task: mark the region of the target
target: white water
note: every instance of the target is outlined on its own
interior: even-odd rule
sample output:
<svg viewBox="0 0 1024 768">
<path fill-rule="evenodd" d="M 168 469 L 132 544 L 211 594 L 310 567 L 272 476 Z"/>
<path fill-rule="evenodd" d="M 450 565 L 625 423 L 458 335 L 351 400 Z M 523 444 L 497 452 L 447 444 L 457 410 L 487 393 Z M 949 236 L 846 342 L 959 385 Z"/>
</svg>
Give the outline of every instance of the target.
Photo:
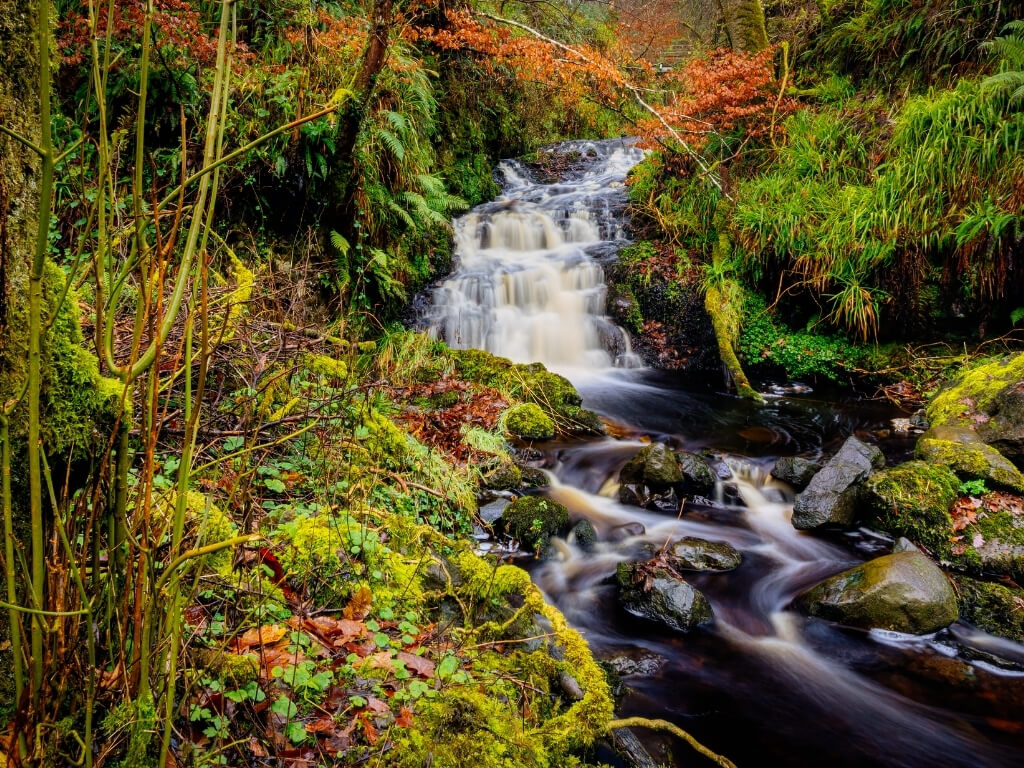
<svg viewBox="0 0 1024 768">
<path fill-rule="evenodd" d="M 595 257 L 614 248 L 623 237 L 616 211 L 625 203 L 624 181 L 629 169 L 642 158 L 642 152 L 628 142 L 577 142 L 562 146 L 563 150 L 594 158 L 574 179 L 559 184 L 539 184 L 530 180 L 527 167 L 508 159 L 498 166 L 506 190 L 498 200 L 478 207 L 455 222 L 455 272 L 434 292 L 429 330 L 455 348 L 481 348 L 517 362 L 540 362 L 561 372 L 582 369 L 590 372 L 639 365 L 625 333 L 606 318 L 604 272 Z"/>
</svg>

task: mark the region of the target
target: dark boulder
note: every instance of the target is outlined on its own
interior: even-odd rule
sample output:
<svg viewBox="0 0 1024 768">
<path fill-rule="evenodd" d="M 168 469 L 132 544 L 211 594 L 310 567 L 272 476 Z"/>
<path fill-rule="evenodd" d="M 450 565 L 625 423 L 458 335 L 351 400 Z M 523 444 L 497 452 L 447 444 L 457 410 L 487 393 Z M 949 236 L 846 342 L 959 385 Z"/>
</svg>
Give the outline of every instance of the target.
<svg viewBox="0 0 1024 768">
<path fill-rule="evenodd" d="M 788 484 L 798 491 L 805 489 L 815 474 L 822 469 L 822 463 L 802 457 L 781 457 L 776 463 L 771 472 L 771 476 Z"/>
<path fill-rule="evenodd" d="M 674 567 L 680 569 L 704 571 L 724 571 L 733 569 L 739 566 L 742 560 L 740 552 L 727 542 L 720 542 L 710 541 L 694 537 L 687 537 L 674 542 L 669 549 L 669 555 Z"/>
<path fill-rule="evenodd" d="M 501 527 L 516 539 L 524 549 L 539 551 L 544 548 L 552 536 L 563 536 L 569 529 L 569 512 L 563 505 L 553 500 L 537 496 L 524 496 L 510 503 L 504 510 L 500 519 Z"/>
<path fill-rule="evenodd" d="M 867 445 L 851 435 L 840 449 L 811 480 L 806 489 L 797 495 L 792 516 L 793 525 L 799 529 L 811 529 L 827 525 L 845 526 L 852 522 L 855 515 L 860 485 L 875 471 L 884 467 L 884 457 L 877 447 Z"/>
<path fill-rule="evenodd" d="M 705 459 L 695 454 L 687 452 L 676 452 L 676 458 L 682 477 L 679 489 L 681 493 L 687 496 L 710 496 L 713 492 L 718 478 L 715 472 Z"/>
<path fill-rule="evenodd" d="M 620 470 L 620 482 L 624 484 L 643 485 L 655 492 L 665 491 L 682 482 L 683 476 L 675 455 L 669 447 L 660 443 L 654 443 L 642 449 Z"/>
</svg>

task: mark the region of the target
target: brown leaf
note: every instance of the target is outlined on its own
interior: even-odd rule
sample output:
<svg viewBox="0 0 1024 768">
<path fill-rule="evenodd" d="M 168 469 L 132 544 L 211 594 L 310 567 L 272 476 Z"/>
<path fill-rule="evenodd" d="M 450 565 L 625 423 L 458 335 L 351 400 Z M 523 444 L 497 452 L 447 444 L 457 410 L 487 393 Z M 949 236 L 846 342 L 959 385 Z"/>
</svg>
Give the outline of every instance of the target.
<svg viewBox="0 0 1024 768">
<path fill-rule="evenodd" d="M 272 645 L 282 638 L 287 634 L 287 629 L 279 625 L 265 625 L 260 627 L 248 630 L 235 640 L 235 647 L 238 652 L 243 652 L 254 646 L 263 645 Z"/>
<path fill-rule="evenodd" d="M 390 672 L 394 672 L 394 666 L 390 651 L 379 651 L 368 656 L 361 662 L 360 666 L 365 669 L 383 669 Z"/>
<path fill-rule="evenodd" d="M 435 663 L 429 659 L 403 651 L 397 653 L 397 659 L 403 663 L 406 668 L 426 678 L 434 678 Z"/>
<path fill-rule="evenodd" d="M 366 708 L 370 711 L 378 714 L 390 711 L 390 708 L 386 702 L 374 696 L 367 696 L 367 703 Z"/>
<path fill-rule="evenodd" d="M 323 716 L 318 719 L 310 723 L 306 723 L 305 727 L 308 733 L 321 734 L 332 733 L 337 729 L 337 724 L 334 719 L 328 716 Z"/>
<path fill-rule="evenodd" d="M 367 739 L 371 746 L 375 744 L 379 739 L 379 735 L 376 728 L 365 715 L 360 715 L 359 719 Z"/>
<path fill-rule="evenodd" d="M 413 726 L 413 718 L 411 710 L 407 707 L 403 706 L 395 720 L 397 726 L 407 728 Z"/>
<path fill-rule="evenodd" d="M 372 592 L 367 586 L 363 585 L 352 597 L 343 612 L 344 618 L 352 620 L 357 619 L 364 619 L 369 613 L 372 602 Z"/>
</svg>

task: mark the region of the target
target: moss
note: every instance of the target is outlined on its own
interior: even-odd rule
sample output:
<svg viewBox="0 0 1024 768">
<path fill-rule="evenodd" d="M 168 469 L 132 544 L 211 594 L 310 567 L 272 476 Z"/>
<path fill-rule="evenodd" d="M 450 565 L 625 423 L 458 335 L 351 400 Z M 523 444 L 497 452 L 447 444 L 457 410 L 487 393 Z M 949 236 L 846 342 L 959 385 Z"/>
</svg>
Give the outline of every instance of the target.
<svg viewBox="0 0 1024 768">
<path fill-rule="evenodd" d="M 930 463 L 948 467 L 965 479 L 979 478 L 990 481 L 994 485 L 1019 493 L 1024 492 L 1024 475 L 994 448 L 985 444 L 972 432 L 966 428 L 946 427 L 941 426 L 932 428 L 919 439 L 915 452 L 918 457 Z"/>
<path fill-rule="evenodd" d="M 349 372 L 346 362 L 327 355 L 315 354 L 308 354 L 303 356 L 302 366 L 311 373 L 339 382 L 347 381 Z"/>
<path fill-rule="evenodd" d="M 71 289 L 61 306 L 56 306 L 64 288 L 65 276 L 56 265 L 46 262 L 43 280 L 44 316 L 56 317 L 42 344 L 42 406 L 41 425 L 43 441 L 48 454 L 61 459 L 83 459 L 97 443 L 97 431 L 107 434 L 121 412 L 123 386 L 119 381 L 100 376 L 97 358 L 86 350 L 81 328 L 78 295 Z M 9 327 L 2 350 L 3 367 L 0 373 L 0 393 L 6 398 L 19 390 L 27 374 L 27 303 L 15 302 L 9 308 Z M 11 437 L 14 444 L 23 443 L 27 432 L 27 401 L 23 400 L 11 419 Z"/>
<path fill-rule="evenodd" d="M 1020 642 L 1024 640 L 1024 590 L 990 582 L 960 576 L 955 578 L 959 594 L 961 618 L 985 631 Z"/>
<path fill-rule="evenodd" d="M 235 254 L 231 249 L 226 249 L 230 263 L 231 276 L 235 283 L 234 287 L 218 299 L 217 304 L 227 306 L 227 314 L 224 320 L 223 333 L 218 333 L 219 341 L 224 342 L 233 338 L 245 313 L 246 306 L 252 297 L 253 289 L 255 282 L 255 274 Z M 222 286 L 227 286 L 227 280 L 213 272 L 214 280 Z"/>
<path fill-rule="evenodd" d="M 975 422 L 971 415 L 987 412 L 996 396 L 1008 385 L 1024 378 L 1024 353 L 1010 358 L 1000 358 L 985 362 L 963 373 L 948 387 L 937 393 L 927 407 L 927 417 L 932 426 L 947 425 L 974 427 Z"/>
<path fill-rule="evenodd" d="M 739 396 L 759 402 L 763 402 L 763 398 L 751 385 L 738 359 L 735 349 L 739 341 L 737 310 L 735 306 L 738 302 L 736 296 L 740 289 L 735 283 L 729 281 L 731 289 L 708 285 L 705 289 L 705 308 L 712 321 L 721 360 L 727 369 Z"/>
<path fill-rule="evenodd" d="M 503 415 L 505 427 L 510 434 L 521 439 L 532 440 L 544 440 L 552 438 L 555 433 L 555 423 L 536 403 L 522 403 L 507 409 Z"/>
<path fill-rule="evenodd" d="M 552 536 L 565 534 L 569 526 L 569 511 L 561 504 L 553 500 L 535 496 L 524 496 L 514 501 L 506 507 L 501 516 L 502 524 L 507 532 L 516 538 L 524 549 L 538 551 L 546 545 Z"/>
<path fill-rule="evenodd" d="M 959 479 L 946 467 L 919 461 L 912 461 L 882 471 L 872 476 L 865 484 L 863 497 L 874 515 L 874 521 L 877 526 L 897 536 L 905 536 L 915 543 L 924 546 L 940 557 L 948 557 L 950 550 L 950 536 L 953 526 L 950 510 L 957 497 Z"/>
<path fill-rule="evenodd" d="M 541 363 L 523 364 L 514 364 L 510 361 L 481 350 L 452 350 L 457 375 L 463 379 L 497 389 L 512 399 L 520 399 L 537 404 L 555 423 L 557 430 L 573 432 L 585 431 L 603 433 L 603 426 L 596 414 L 581 407 L 582 399 L 571 383 L 563 377 L 549 371 Z"/>
<path fill-rule="evenodd" d="M 186 495 L 184 541 L 187 548 L 199 547 L 225 541 L 237 535 L 237 528 L 228 515 L 208 497 L 199 491 L 189 490 Z M 171 491 L 167 496 L 160 499 L 154 505 L 154 521 L 159 533 L 169 536 L 177 498 L 175 492 Z M 224 549 L 202 557 L 199 561 L 204 568 L 223 574 L 230 573 L 233 556 L 230 549 Z"/>
</svg>

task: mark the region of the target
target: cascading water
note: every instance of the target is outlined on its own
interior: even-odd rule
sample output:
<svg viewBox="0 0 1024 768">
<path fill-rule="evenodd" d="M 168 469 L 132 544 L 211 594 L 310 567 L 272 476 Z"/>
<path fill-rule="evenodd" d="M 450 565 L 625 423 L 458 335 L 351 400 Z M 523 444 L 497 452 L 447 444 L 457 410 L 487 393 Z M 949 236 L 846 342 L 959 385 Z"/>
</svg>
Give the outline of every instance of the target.
<svg viewBox="0 0 1024 768">
<path fill-rule="evenodd" d="M 540 184 L 530 181 L 528 168 L 513 160 L 503 161 L 499 168 L 506 192 L 496 201 L 479 206 L 455 222 L 455 271 L 434 293 L 430 330 L 455 348 L 480 348 L 519 362 L 541 362 L 556 370 L 586 369 L 593 370 L 636 366 L 627 335 L 604 316 L 605 292 L 604 273 L 597 259 L 623 237 L 617 212 L 626 202 L 624 182 L 627 171 L 642 158 L 642 152 L 628 141 L 573 143 L 562 148 L 565 153 L 594 161 L 573 180 L 557 184 Z"/>
<path fill-rule="evenodd" d="M 1024 675 L 975 659 L 966 646 L 1012 661 L 1024 659 L 1024 647 L 957 624 L 950 631 L 923 637 L 849 630 L 800 615 L 789 606 L 795 596 L 820 579 L 887 550 L 888 542 L 865 530 L 827 540 L 796 531 L 791 524 L 792 492 L 765 472 L 774 455 L 825 451 L 853 432 L 879 427 L 895 414 L 885 408 L 820 401 L 805 393 L 772 398 L 765 407 L 706 392 L 688 391 L 667 376 L 639 368 L 623 331 L 604 318 L 603 262 L 622 239 L 623 179 L 642 154 L 627 141 L 564 144 L 562 153 L 575 153 L 585 161 L 556 184 L 538 184 L 522 164 L 505 160 L 498 168 L 506 184 L 502 198 L 475 209 L 456 223 L 457 269 L 434 293 L 429 319 L 432 331 L 455 347 L 478 347 L 520 362 L 540 361 L 572 378 L 589 407 L 635 433 L 636 440 L 601 439 L 557 447 L 548 454 L 552 483 L 547 493 L 597 530 L 599 541 L 584 552 L 572 539 L 555 542 L 557 557 L 528 566 L 535 581 L 604 658 L 623 659 L 628 692 L 620 704 L 621 712 L 671 719 L 740 765 L 834 766 L 1024 766 Z M 680 636 L 629 617 L 617 607 L 612 579 L 618 563 L 643 558 L 665 543 L 684 536 L 729 542 L 744 555 L 740 567 L 728 573 L 696 573 L 687 579 L 710 598 L 717 619 L 711 627 Z M 688 506 L 679 518 L 615 502 L 617 470 L 651 438 L 691 450 L 710 448 L 720 452 L 720 481 L 713 500 Z M 691 754 L 685 754 L 659 761 L 690 765 Z"/>
</svg>

